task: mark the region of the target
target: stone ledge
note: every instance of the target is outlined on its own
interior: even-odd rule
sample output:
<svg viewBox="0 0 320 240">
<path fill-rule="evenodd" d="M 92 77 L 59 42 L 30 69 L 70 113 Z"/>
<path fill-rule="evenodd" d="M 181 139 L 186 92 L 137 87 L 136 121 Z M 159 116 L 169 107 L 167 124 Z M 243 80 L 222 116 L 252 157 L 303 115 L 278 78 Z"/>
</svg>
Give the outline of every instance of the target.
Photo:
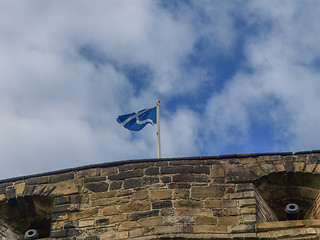
<svg viewBox="0 0 320 240">
<path fill-rule="evenodd" d="M 314 220 L 309 219 L 305 220 L 296 220 L 286 221 L 268 222 L 264 222 L 256 223 L 256 231 L 259 232 L 273 231 L 277 230 L 293 228 L 297 228 L 316 227 L 320 227 L 320 220 Z"/>
</svg>

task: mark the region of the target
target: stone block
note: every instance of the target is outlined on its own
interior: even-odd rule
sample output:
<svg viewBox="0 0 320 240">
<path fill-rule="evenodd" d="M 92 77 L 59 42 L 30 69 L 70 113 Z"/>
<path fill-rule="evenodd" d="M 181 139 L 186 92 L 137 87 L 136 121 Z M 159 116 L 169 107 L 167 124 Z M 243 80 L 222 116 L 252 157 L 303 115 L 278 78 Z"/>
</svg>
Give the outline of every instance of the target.
<svg viewBox="0 0 320 240">
<path fill-rule="evenodd" d="M 65 181 L 74 179 L 74 175 L 75 176 L 73 172 L 68 172 L 70 173 L 66 173 L 54 175 L 49 176 L 49 183 L 63 182 Z"/>
<path fill-rule="evenodd" d="M 97 193 L 98 192 L 104 192 L 108 191 L 109 185 L 108 183 L 104 182 L 94 182 L 90 183 L 87 183 L 83 186 L 86 188 L 90 191 Z"/>
<path fill-rule="evenodd" d="M 199 166 L 194 166 L 193 169 L 193 173 L 200 174 L 205 174 L 209 175 L 210 174 L 210 170 L 209 166 L 201 165 Z"/>
<path fill-rule="evenodd" d="M 173 182 L 209 182 L 210 180 L 208 175 L 203 175 L 187 174 L 177 174 L 179 175 L 174 175 L 172 179 L 173 179 Z"/>
<path fill-rule="evenodd" d="M 86 220 L 79 220 L 79 227 L 90 227 L 94 226 L 95 222 L 94 220 L 90 220 L 84 219 Z"/>
<path fill-rule="evenodd" d="M 187 200 L 181 200 L 175 201 L 174 206 L 177 208 L 202 208 L 203 204 L 201 201 L 197 201 L 191 200 L 185 199 Z"/>
<path fill-rule="evenodd" d="M 139 222 L 140 227 L 145 228 L 150 228 L 156 226 L 162 225 L 163 223 L 163 217 L 151 217 L 144 219 L 140 219 Z"/>
<path fill-rule="evenodd" d="M 217 223 L 217 218 L 215 217 L 199 216 L 195 218 L 196 224 L 199 225 L 216 225 Z"/>
<path fill-rule="evenodd" d="M 191 187 L 191 198 L 196 199 L 200 199 L 213 198 L 222 197 L 224 194 L 224 188 L 220 186 L 195 186 Z"/>
<path fill-rule="evenodd" d="M 150 199 L 151 201 L 158 200 L 172 199 L 172 190 L 154 190 L 156 191 L 151 191 L 150 194 Z"/>
<path fill-rule="evenodd" d="M 242 207 L 254 205 L 256 205 L 256 200 L 253 198 L 249 198 L 251 199 L 240 199 L 239 202 L 239 206 Z"/>
<path fill-rule="evenodd" d="M 190 190 L 188 189 L 176 189 L 175 188 L 174 193 L 175 198 L 180 199 L 186 199 L 190 197 Z"/>
<path fill-rule="evenodd" d="M 176 226 L 155 226 L 154 229 L 154 233 L 159 234 L 171 234 L 180 233 L 184 232 L 182 230 L 182 226 L 178 226 L 180 225 Z"/>
<path fill-rule="evenodd" d="M 123 182 L 124 181 L 115 181 L 111 182 L 110 186 L 110 190 L 116 190 L 121 189 Z"/>
<path fill-rule="evenodd" d="M 124 204 L 121 205 L 119 209 L 119 212 L 123 213 L 127 213 L 141 211 L 146 211 L 151 209 L 150 203 L 146 201 L 134 201 L 136 202 L 131 202 Z"/>
<path fill-rule="evenodd" d="M 124 189 L 134 188 L 139 187 L 156 183 L 159 183 L 159 177 L 155 177 L 151 176 L 150 177 L 138 178 L 126 179 L 124 182 Z"/>
<path fill-rule="evenodd" d="M 25 189 L 26 183 L 22 182 L 22 183 L 15 184 L 14 186 L 16 194 L 16 197 L 21 197 L 23 194 Z"/>
<path fill-rule="evenodd" d="M 194 233 L 227 233 L 227 227 L 225 226 L 221 226 L 205 225 L 195 225 L 194 228 Z M 223 236 L 226 237 L 227 237 L 227 235 Z M 228 238 L 223 238 L 226 239 Z"/>
<path fill-rule="evenodd" d="M 210 172 L 210 176 L 213 178 L 220 178 L 225 176 L 225 168 L 221 165 L 213 165 Z"/>
<path fill-rule="evenodd" d="M 141 191 L 137 191 L 133 193 L 133 198 L 136 200 L 143 200 L 148 198 L 148 191 L 146 190 L 139 190 Z"/>
<path fill-rule="evenodd" d="M 191 166 L 161 166 L 161 171 L 160 169 L 161 174 L 174 174 L 181 173 L 179 174 L 188 173 L 192 173 L 193 171 L 193 167 Z"/>
<path fill-rule="evenodd" d="M 205 207 L 208 208 L 221 208 L 222 202 L 222 200 L 206 200 L 205 203 Z"/>
<path fill-rule="evenodd" d="M 255 226 L 253 224 L 249 225 L 245 224 L 239 224 L 241 225 L 228 226 L 227 229 L 229 233 L 245 233 L 254 232 L 255 230 Z"/>
<path fill-rule="evenodd" d="M 97 176 L 93 177 L 88 177 L 84 178 L 84 183 L 99 182 L 106 181 L 106 177 L 104 176 Z"/>
<path fill-rule="evenodd" d="M 143 236 L 144 232 L 144 229 L 139 228 L 137 229 L 136 229 L 129 231 L 129 237 L 130 239 L 139 237 Z"/>
<path fill-rule="evenodd" d="M 109 175 L 108 178 L 108 179 L 112 181 L 117 180 L 125 180 L 125 179 L 141 177 L 145 174 L 144 173 L 142 169 L 135 169 L 137 170 L 128 171 L 124 171 L 120 172 L 117 174 L 113 175 Z"/>
<path fill-rule="evenodd" d="M 151 211 L 139 212 L 129 214 L 129 220 L 132 221 L 136 221 L 141 219 L 146 218 L 157 216 L 159 216 L 159 210 L 149 210 Z"/>
<path fill-rule="evenodd" d="M 129 231 L 135 229 L 137 227 L 137 223 L 134 221 L 124 221 L 126 222 L 121 222 L 119 226 L 119 229 L 117 230 L 122 231 Z"/>
<path fill-rule="evenodd" d="M 160 173 L 159 167 L 149 167 L 151 168 L 147 168 L 145 171 L 145 175 L 159 175 L 159 171 Z"/>
<path fill-rule="evenodd" d="M 239 167 L 237 168 L 233 168 L 227 169 L 226 177 L 227 179 L 227 183 L 247 183 L 252 182 L 256 179 L 257 179 L 258 170 L 257 169 L 250 171 L 243 167 Z M 264 172 L 263 175 L 265 174 Z"/>
<path fill-rule="evenodd" d="M 238 192 L 253 191 L 254 189 L 254 184 L 252 183 L 239 183 L 235 185 L 237 187 L 235 188 L 236 192 Z"/>
<path fill-rule="evenodd" d="M 165 200 L 161 201 L 158 201 L 152 202 L 152 209 L 158 209 L 167 208 L 171 208 L 172 206 L 172 201 L 170 200 Z"/>
<path fill-rule="evenodd" d="M 238 216 L 226 216 L 224 217 L 218 217 L 218 226 L 226 226 L 239 225 L 240 221 Z"/>
<path fill-rule="evenodd" d="M 112 206 L 103 207 L 102 210 L 102 215 L 105 216 L 109 216 L 118 214 L 119 212 L 118 208 L 114 205 L 110 205 Z"/>
</svg>

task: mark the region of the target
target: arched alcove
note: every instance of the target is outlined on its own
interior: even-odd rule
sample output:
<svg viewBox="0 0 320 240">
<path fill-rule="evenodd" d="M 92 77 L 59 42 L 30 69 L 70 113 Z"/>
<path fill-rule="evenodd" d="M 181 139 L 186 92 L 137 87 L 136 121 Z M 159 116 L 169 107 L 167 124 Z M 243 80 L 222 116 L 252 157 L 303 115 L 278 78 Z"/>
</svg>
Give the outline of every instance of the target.
<svg viewBox="0 0 320 240">
<path fill-rule="evenodd" d="M 255 185 L 257 190 L 260 195 L 268 205 L 273 212 L 280 221 L 286 220 L 285 208 L 287 204 L 294 203 L 298 205 L 300 209 L 299 215 L 299 219 L 314 218 L 318 218 L 318 213 L 316 212 L 310 213 L 313 209 L 317 209 L 313 206 L 319 202 L 315 201 L 319 195 L 320 191 L 320 175 L 308 173 L 294 172 L 276 172 L 263 177 L 255 181 Z"/>
<path fill-rule="evenodd" d="M 26 231 L 30 229 L 35 229 L 39 234 L 39 238 L 45 238 L 50 236 L 51 220 L 51 216 L 53 205 L 53 198 L 45 196 L 27 196 L 23 197 L 12 198 L 7 201 L 0 204 L 0 212 L 2 220 L 16 232 L 23 236 Z"/>
</svg>

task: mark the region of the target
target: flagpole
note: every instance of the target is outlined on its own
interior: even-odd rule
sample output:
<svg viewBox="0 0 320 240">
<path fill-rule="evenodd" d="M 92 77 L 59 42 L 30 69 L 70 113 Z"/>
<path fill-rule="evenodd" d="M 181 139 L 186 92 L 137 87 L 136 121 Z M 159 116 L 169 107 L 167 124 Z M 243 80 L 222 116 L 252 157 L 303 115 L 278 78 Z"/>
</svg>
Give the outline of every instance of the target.
<svg viewBox="0 0 320 240">
<path fill-rule="evenodd" d="M 157 100 L 157 130 L 158 146 L 158 158 L 161 158 L 161 154 L 160 139 L 160 100 Z"/>
</svg>

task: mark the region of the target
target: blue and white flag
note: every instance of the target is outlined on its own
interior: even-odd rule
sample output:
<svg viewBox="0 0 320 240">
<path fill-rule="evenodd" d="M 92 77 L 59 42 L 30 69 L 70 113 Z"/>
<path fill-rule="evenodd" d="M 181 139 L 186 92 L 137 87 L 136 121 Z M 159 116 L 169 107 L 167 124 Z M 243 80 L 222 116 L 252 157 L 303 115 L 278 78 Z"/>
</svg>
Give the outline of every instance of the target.
<svg viewBox="0 0 320 240">
<path fill-rule="evenodd" d="M 117 121 L 119 123 L 124 127 L 130 130 L 135 131 L 139 131 L 145 127 L 148 123 L 153 124 L 151 125 L 157 124 L 157 106 L 150 108 L 141 110 L 141 111 L 123 115 L 118 116 Z"/>
</svg>

